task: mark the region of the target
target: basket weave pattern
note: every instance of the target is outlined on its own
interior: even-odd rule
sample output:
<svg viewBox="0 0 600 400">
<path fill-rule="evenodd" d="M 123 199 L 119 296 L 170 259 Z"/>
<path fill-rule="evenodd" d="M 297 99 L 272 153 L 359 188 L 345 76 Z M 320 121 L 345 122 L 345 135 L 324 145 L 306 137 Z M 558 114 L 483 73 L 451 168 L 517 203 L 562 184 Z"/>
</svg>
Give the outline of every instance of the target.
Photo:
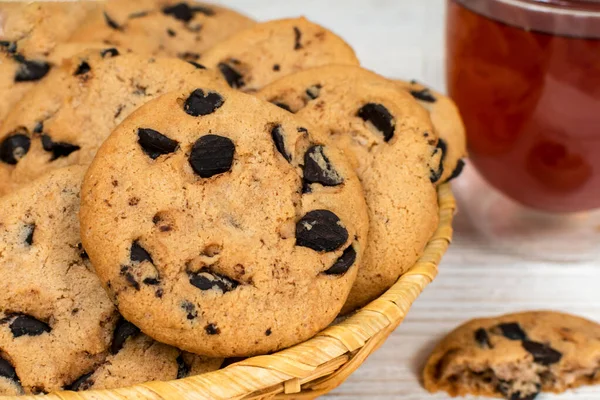
<svg viewBox="0 0 600 400">
<path fill-rule="evenodd" d="M 250 399 L 254 400 L 273 399 L 313 399 L 334 389 L 344 382 L 387 338 L 403 320 L 414 301 L 437 274 L 438 265 L 452 238 L 452 221 L 456 205 L 449 183 L 438 187 L 438 198 L 440 206 L 440 224 L 420 260 L 383 295 L 341 323 L 329 327 L 310 340 L 275 354 L 250 358 L 218 371 L 171 382 L 152 382 L 128 388 L 82 392 L 63 392 L 51 394 L 43 398 L 50 400 L 61 400 L 183 399 L 205 400 L 228 399 Z M 39 396 L 11 397 L 16 400 L 39 399 Z"/>
</svg>

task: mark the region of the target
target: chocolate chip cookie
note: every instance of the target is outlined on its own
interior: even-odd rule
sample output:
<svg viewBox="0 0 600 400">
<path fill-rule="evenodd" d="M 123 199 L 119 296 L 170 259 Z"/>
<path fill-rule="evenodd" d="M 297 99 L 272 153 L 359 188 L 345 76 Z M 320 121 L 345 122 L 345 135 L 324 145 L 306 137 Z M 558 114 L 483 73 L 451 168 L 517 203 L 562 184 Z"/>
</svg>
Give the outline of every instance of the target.
<svg viewBox="0 0 600 400">
<path fill-rule="evenodd" d="M 0 283 L 0 394 L 36 394 L 64 389 L 113 388 L 154 379 L 173 379 L 193 371 L 218 368 L 221 360 L 196 359 L 171 347 L 157 343 L 140 333 L 139 329 L 123 320 L 104 291 L 81 244 L 78 218 L 80 185 L 85 171 L 83 167 L 71 167 L 53 172 L 24 188 L 0 199 L 0 272 L 2 276 Z"/>
<path fill-rule="evenodd" d="M 84 18 L 99 8 L 98 2 L 42 2 L 32 3 L 22 2 L 17 4 L 7 3 L 0 3 L 0 92 L 4 95 L 0 104 L 0 123 L 14 104 L 39 81 L 47 75 L 53 64 L 48 58 L 58 43 L 68 38 Z"/>
<path fill-rule="evenodd" d="M 360 182 L 341 153 L 323 142 L 318 131 L 286 111 L 254 97 L 227 88 L 204 87 L 167 94 L 141 107 L 123 122 L 102 145 L 87 174 L 82 192 L 81 222 L 83 243 L 104 285 L 125 317 L 155 339 L 198 354 L 229 357 L 263 354 L 296 344 L 310 338 L 333 321 L 344 303 L 354 281 L 364 250 L 368 226 L 368 217 Z"/>
<path fill-rule="evenodd" d="M 397 281 L 398 277 L 415 263 L 438 225 L 438 208 L 435 185 L 431 184 L 441 178 L 441 151 L 437 145 L 437 137 L 427 113 L 408 93 L 381 76 L 358 67 L 346 66 L 326 66 L 305 71 L 282 78 L 260 91 L 258 96 L 315 124 L 329 134 L 329 139 L 349 157 L 364 187 L 370 218 L 369 240 L 356 282 L 343 312 L 349 312 L 376 298 Z"/>
<path fill-rule="evenodd" d="M 192 61 L 201 62 L 200 58 L 203 52 L 234 34 L 255 24 L 251 19 L 225 7 L 191 1 L 186 2 L 169 0 L 150 0 L 134 1 L 110 0 L 105 3 L 102 13 L 94 14 L 72 37 L 71 41 L 101 41 L 106 44 L 126 48 L 138 53 L 177 57 Z"/>
<path fill-rule="evenodd" d="M 168 91 L 204 84 L 227 86 L 217 73 L 199 68 L 195 65 L 176 58 L 153 58 L 131 54 L 122 54 L 118 48 L 109 47 L 101 50 L 90 50 L 65 61 L 60 68 L 54 68 L 50 75 L 29 92 L 11 110 L 0 128 L 0 177 L 6 178 L 0 182 L 0 194 L 26 183 L 48 171 L 73 164 L 89 164 L 101 143 L 122 120 L 140 105 Z"/>
<path fill-rule="evenodd" d="M 206 52 L 200 60 L 208 67 L 219 69 L 231 87 L 248 92 L 253 92 L 282 77 L 309 68 L 332 64 L 349 65 L 360 65 L 351 47 L 338 36 L 323 27 L 311 22 L 304 18 L 296 18 L 271 21 L 259 24 L 235 35 Z"/>
<path fill-rule="evenodd" d="M 461 326 L 447 336 L 435 349 L 427 362 L 423 374 L 425 388 L 432 392 L 445 391 L 453 396 L 471 394 L 506 398 L 512 400 L 533 400 L 541 391 L 562 392 L 573 387 L 600 382 L 600 325 L 582 318 L 557 312 L 540 311 L 514 314 L 493 318 L 472 320 Z"/>
<path fill-rule="evenodd" d="M 414 98 L 424 107 L 430 112 L 431 118 L 440 139 L 440 144 L 443 151 L 444 163 L 443 161 L 444 169 L 440 182 L 445 182 L 456 178 L 461 174 L 465 165 L 464 158 L 467 156 L 465 128 L 459 110 L 453 101 L 448 97 L 414 81 L 408 82 L 398 80 L 397 82 L 405 89 L 409 91 Z"/>
</svg>

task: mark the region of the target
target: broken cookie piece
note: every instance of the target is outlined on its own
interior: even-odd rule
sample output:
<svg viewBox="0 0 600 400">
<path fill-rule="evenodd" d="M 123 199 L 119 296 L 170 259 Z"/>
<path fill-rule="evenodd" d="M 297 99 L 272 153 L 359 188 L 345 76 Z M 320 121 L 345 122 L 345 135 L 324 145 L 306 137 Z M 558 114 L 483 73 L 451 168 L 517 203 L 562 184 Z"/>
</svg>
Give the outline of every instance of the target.
<svg viewBox="0 0 600 400">
<path fill-rule="evenodd" d="M 493 318 L 472 320 L 457 328 L 438 344 L 427 362 L 423 372 L 424 387 L 431 392 L 446 391 L 452 396 L 477 395 L 505 398 L 511 400 L 534 400 L 541 391 L 562 392 L 571 388 L 600 382 L 600 325 L 582 318 L 557 312 L 541 311 L 513 314 Z"/>
</svg>

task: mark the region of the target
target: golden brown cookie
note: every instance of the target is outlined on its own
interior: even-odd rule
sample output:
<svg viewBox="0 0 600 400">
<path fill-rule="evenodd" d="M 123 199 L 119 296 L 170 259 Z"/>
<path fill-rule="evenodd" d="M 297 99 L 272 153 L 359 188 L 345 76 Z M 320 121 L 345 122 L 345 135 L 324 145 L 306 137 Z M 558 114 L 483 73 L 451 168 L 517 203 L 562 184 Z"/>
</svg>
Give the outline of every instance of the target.
<svg viewBox="0 0 600 400">
<path fill-rule="evenodd" d="M 498 317 L 472 320 L 457 328 L 438 344 L 427 362 L 423 374 L 425 388 L 431 392 L 444 391 L 455 397 L 470 394 L 505 398 L 511 400 L 533 400 L 541 392 L 549 391 L 558 393 L 577 386 L 600 383 L 600 325 L 582 318 L 557 312 L 539 311 L 506 315 Z"/>
<path fill-rule="evenodd" d="M 217 45 L 203 55 L 200 61 L 209 68 L 218 68 L 232 87 L 248 92 L 253 92 L 282 77 L 303 70 L 328 64 L 353 65 L 360 65 L 352 48 L 338 36 L 323 27 L 311 22 L 304 18 L 296 18 L 270 21 L 256 25 L 231 37 L 227 40 Z"/>
<path fill-rule="evenodd" d="M 459 111 L 455 103 L 448 97 L 425 86 L 414 81 L 408 82 L 397 80 L 401 87 L 409 91 L 414 98 L 424 107 L 430 112 L 431 118 L 435 128 L 439 136 L 443 152 L 444 162 L 443 160 L 444 170 L 440 182 L 446 182 L 456 178 L 461 174 L 465 165 L 464 160 L 467 155 L 466 134 L 464 125 Z"/>
<path fill-rule="evenodd" d="M 53 71 L 13 107 L 0 127 L 0 177 L 5 177 L 0 183 L 0 194 L 5 193 L 51 170 L 69 165 L 90 163 L 102 142 L 120 122 L 140 105 L 168 91 L 204 84 L 227 85 L 217 73 L 207 71 L 177 58 L 154 58 L 131 54 L 121 54 L 117 48 L 106 48 L 101 50 L 91 50 L 75 56 Z"/>
<path fill-rule="evenodd" d="M 269 353 L 306 340 L 330 324 L 338 314 L 353 284 L 366 242 L 368 218 L 360 181 L 341 153 L 323 143 L 318 132 L 304 121 L 271 104 L 231 89 L 204 86 L 192 91 L 178 91 L 163 96 L 137 110 L 116 129 L 101 147 L 87 174 L 82 195 L 81 224 L 84 244 L 98 274 L 125 317 L 155 339 L 198 354 L 229 357 Z"/>
<path fill-rule="evenodd" d="M 218 369 L 221 360 L 192 359 L 177 349 L 157 343 L 145 336 L 134 325 L 121 320 L 117 311 L 104 291 L 81 244 L 78 219 L 80 186 L 85 171 L 84 167 L 71 167 L 56 171 L 11 194 L 0 199 L 0 274 L 0 394 L 36 394 L 65 389 L 113 388 L 154 379 L 176 379 L 179 375 L 186 376 L 198 362 L 208 369 Z"/>
<path fill-rule="evenodd" d="M 39 81 L 45 77 L 53 65 L 49 58 L 57 44 L 69 37 L 82 20 L 99 8 L 99 2 L 38 2 L 0 3 L 0 92 L 4 95 L 0 107 L 0 124 L 9 110 L 17 101 Z"/>
<path fill-rule="evenodd" d="M 156 0 L 138 0 L 134 1 L 108 0 L 103 7 L 103 12 L 95 14 L 73 34 L 71 41 L 100 41 L 106 44 L 129 49 L 136 53 L 178 57 L 191 61 L 201 62 L 200 57 L 205 51 L 234 34 L 255 24 L 253 20 L 233 10 L 220 6 L 192 1 Z"/>
<path fill-rule="evenodd" d="M 351 161 L 364 187 L 370 218 L 369 241 L 356 283 L 342 312 L 347 313 L 375 299 L 396 282 L 398 278 L 415 263 L 438 225 L 438 208 L 435 184 L 440 177 L 441 150 L 435 147 L 437 139 L 428 114 L 408 93 L 381 76 L 358 67 L 346 66 L 325 66 L 290 75 L 271 84 L 259 92 L 258 96 L 294 113 L 318 126 L 327 133 L 331 142 L 344 151 Z"/>
</svg>

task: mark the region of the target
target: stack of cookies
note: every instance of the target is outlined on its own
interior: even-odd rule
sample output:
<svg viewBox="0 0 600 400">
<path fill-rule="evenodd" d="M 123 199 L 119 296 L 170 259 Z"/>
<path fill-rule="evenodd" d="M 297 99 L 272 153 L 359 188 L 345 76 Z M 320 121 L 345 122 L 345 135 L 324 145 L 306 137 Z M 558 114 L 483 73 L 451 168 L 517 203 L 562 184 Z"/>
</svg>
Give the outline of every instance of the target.
<svg viewBox="0 0 600 400">
<path fill-rule="evenodd" d="M 466 143 L 458 111 L 450 100 L 417 83 L 393 81 L 361 68 L 352 48 L 332 32 L 303 18 L 257 23 L 233 11 L 212 5 L 168 0 L 110 1 L 103 3 L 2 3 L 0 9 L 0 188 L 0 394 L 31 394 L 121 387 L 154 380 L 172 380 L 219 369 L 225 359 L 271 353 L 309 339 L 332 323 L 338 315 L 351 313 L 380 296 L 416 262 L 438 225 L 437 186 L 461 174 Z"/>
</svg>

